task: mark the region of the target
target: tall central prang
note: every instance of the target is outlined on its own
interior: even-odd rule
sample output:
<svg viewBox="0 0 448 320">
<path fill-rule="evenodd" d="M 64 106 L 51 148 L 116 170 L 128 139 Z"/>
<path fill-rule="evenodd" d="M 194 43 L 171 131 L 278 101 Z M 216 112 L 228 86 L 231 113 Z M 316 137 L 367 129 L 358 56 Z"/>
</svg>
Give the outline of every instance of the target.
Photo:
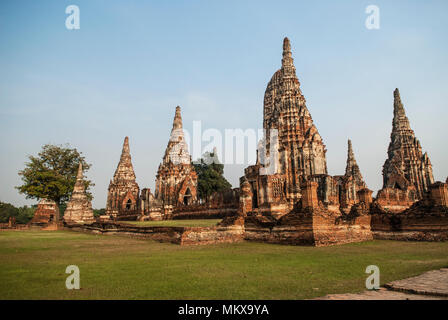
<svg viewBox="0 0 448 320">
<path fill-rule="evenodd" d="M 328 206 L 332 210 L 339 210 L 341 198 L 355 200 L 351 194 L 356 194 L 357 187 L 364 185 L 356 183 L 357 179 L 344 176 L 333 177 L 328 175 L 326 159 L 326 148 L 306 105 L 306 101 L 302 93 L 291 53 L 291 45 L 289 39 L 285 38 L 283 42 L 283 48 L 281 68 L 274 73 L 267 86 L 264 97 L 263 116 L 263 126 L 265 133 L 257 151 L 257 164 L 246 168 L 245 176 L 241 179 L 241 183 L 250 184 L 253 196 L 252 203 L 253 210 L 259 213 L 279 218 L 294 209 L 303 196 L 304 190 L 310 182 L 317 187 L 317 200 Z M 348 204 L 354 201 L 343 201 Z"/>
<path fill-rule="evenodd" d="M 266 148 L 265 155 L 269 157 L 271 150 L 271 139 L 272 129 L 278 130 L 278 151 L 278 173 L 286 174 L 286 189 L 287 197 L 297 199 L 300 192 L 300 183 L 311 179 L 312 175 L 327 175 L 326 150 L 321 137 L 306 106 L 306 101 L 300 89 L 300 83 L 297 77 L 291 51 L 290 39 L 285 38 L 283 42 L 283 55 L 281 68 L 274 73 L 266 88 L 264 99 L 264 110 L 263 127 L 266 131 Z"/>
</svg>

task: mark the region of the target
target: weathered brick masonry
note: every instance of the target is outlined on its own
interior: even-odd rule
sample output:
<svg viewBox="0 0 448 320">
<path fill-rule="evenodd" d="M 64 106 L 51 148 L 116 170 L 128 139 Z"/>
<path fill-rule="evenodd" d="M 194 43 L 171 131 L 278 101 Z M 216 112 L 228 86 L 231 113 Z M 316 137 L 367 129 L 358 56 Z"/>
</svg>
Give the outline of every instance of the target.
<svg viewBox="0 0 448 320">
<path fill-rule="evenodd" d="M 240 180 L 240 187 L 225 194 L 216 194 L 205 203 L 199 203 L 197 197 L 197 177 L 184 137 L 180 107 L 176 108 L 171 135 L 161 164 L 158 169 L 154 194 L 147 188 L 139 192 L 131 162 L 127 137 L 125 141 L 121 159 L 109 188 L 107 214 L 117 219 L 161 220 L 166 219 L 225 218 L 218 226 L 211 228 L 183 228 L 139 227 L 115 223 L 68 227 L 107 234 L 123 234 L 182 244 L 198 244 L 239 241 L 243 239 L 262 242 L 320 246 L 379 239 L 438 241 L 448 239 L 448 224 L 447 217 L 448 203 L 447 183 L 434 182 L 431 163 L 427 153 L 423 153 L 420 143 L 410 126 L 398 89 L 394 91 L 392 131 L 386 159 L 383 168 L 383 186 L 374 199 L 363 178 L 353 150 L 352 140 L 348 140 L 347 160 L 345 174 L 332 176 L 327 172 L 326 148 L 308 109 L 296 72 L 289 39 L 284 38 L 281 68 L 274 73 L 265 90 L 263 110 L 263 126 L 265 133 L 257 149 L 257 163 L 246 168 Z"/>
<path fill-rule="evenodd" d="M 119 223 L 107 222 L 101 223 L 97 222 L 89 225 L 83 224 L 69 224 L 65 226 L 69 230 L 108 235 L 119 235 L 142 239 L 146 239 L 183 245 L 196 245 L 220 243 L 229 243 L 243 241 L 243 227 L 236 225 L 208 227 L 170 227 L 148 226 L 136 226 L 124 223 Z"/>
</svg>

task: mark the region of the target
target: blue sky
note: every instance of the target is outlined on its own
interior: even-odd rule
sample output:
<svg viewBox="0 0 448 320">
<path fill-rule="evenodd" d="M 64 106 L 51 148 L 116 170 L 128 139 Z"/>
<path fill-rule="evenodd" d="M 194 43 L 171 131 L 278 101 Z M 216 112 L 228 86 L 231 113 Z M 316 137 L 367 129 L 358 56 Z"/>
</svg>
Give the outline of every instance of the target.
<svg viewBox="0 0 448 320">
<path fill-rule="evenodd" d="M 155 174 L 168 140 L 176 104 L 181 106 L 185 129 L 191 130 L 193 120 L 201 120 L 203 129 L 261 128 L 264 90 L 272 74 L 280 67 L 283 36 L 290 38 L 298 76 L 311 114 L 327 148 L 327 162 L 330 175 L 343 174 L 345 166 L 347 139 L 351 137 L 357 160 L 368 186 L 376 192 L 382 185 L 381 169 L 385 160 L 391 127 L 394 89 L 399 88 L 411 125 L 431 159 L 436 180 L 445 180 L 448 173 L 446 139 L 448 68 L 447 59 L 448 1 L 133 1 L 43 1 L 14 1 L 2 0 L 0 7 L 0 200 L 19 205 L 31 202 L 13 188 L 21 183 L 17 172 L 23 168 L 27 155 L 38 153 L 43 143 L 69 144 L 80 150 L 93 165 L 87 176 L 95 182 L 93 207 L 104 208 L 108 183 L 117 165 L 124 136 L 129 136 L 134 167 L 140 187 L 154 187 Z M 367 30 L 364 24 L 366 17 L 365 8 L 372 3 L 380 8 L 380 30 Z M 80 7 L 80 30 L 67 30 L 65 8 L 72 3 Z M 236 187 L 245 166 L 230 165 L 225 168 L 225 176 Z"/>
</svg>

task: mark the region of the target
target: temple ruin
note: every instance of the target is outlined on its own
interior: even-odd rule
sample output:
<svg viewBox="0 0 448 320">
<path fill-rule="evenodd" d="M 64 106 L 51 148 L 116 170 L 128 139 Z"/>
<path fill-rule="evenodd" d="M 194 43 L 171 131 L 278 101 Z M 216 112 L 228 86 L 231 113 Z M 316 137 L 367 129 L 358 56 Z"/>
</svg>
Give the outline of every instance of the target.
<svg viewBox="0 0 448 320">
<path fill-rule="evenodd" d="M 345 174 L 332 176 L 327 173 L 326 147 L 313 121 L 297 77 L 289 39 L 284 38 L 281 68 L 275 72 L 267 85 L 264 96 L 263 117 L 264 136 L 258 145 L 256 163 L 245 169 L 238 188 L 214 194 L 204 202 L 198 201 L 197 192 L 198 180 L 184 136 L 180 107 L 176 107 L 170 138 L 156 176 L 155 193 L 147 187 L 139 191 L 131 161 L 128 137 L 124 143 L 121 158 L 109 187 L 106 215 L 110 222 L 101 221 L 84 228 L 97 233 L 119 233 L 183 244 L 195 244 L 239 241 L 243 240 L 288 244 L 298 244 L 320 246 L 379 239 L 440 241 L 448 239 L 448 194 L 447 183 L 434 182 L 431 163 L 427 154 L 422 152 L 421 146 L 410 127 L 398 89 L 394 90 L 394 113 L 388 156 L 383 168 L 383 187 L 374 198 L 364 179 L 356 159 L 352 141 L 348 140 Z M 165 228 L 132 226 L 118 223 L 111 220 L 146 220 L 212 218 L 224 218 L 217 227 L 209 228 Z"/>
<path fill-rule="evenodd" d="M 241 189 L 246 191 L 245 198 L 247 202 L 243 211 L 246 216 L 246 235 L 248 239 L 280 243 L 323 245 L 337 243 L 372 239 L 369 219 L 360 219 L 347 215 L 352 205 L 358 202 L 357 191 L 366 188 L 353 153 L 351 142 L 349 140 L 347 165 L 345 175 L 341 176 L 330 176 L 327 171 L 326 150 L 323 140 L 314 124 L 300 87 L 293 61 L 289 39 L 285 38 L 283 44 L 283 56 L 280 70 L 275 72 L 268 84 L 265 92 L 263 125 L 265 135 L 257 151 L 257 163 L 245 169 L 245 174 L 241 179 Z"/>
<path fill-rule="evenodd" d="M 395 88 L 394 95 L 394 115 L 392 125 L 391 140 L 388 149 L 388 157 L 385 162 L 383 168 L 383 187 L 378 193 L 378 201 L 385 207 L 394 211 L 402 211 L 414 203 L 414 202 L 423 198 L 425 193 L 429 191 L 430 186 L 434 181 L 432 170 L 432 166 L 427 153 L 422 153 L 422 149 L 419 141 L 415 136 L 414 132 L 410 127 L 400 95 L 399 90 Z"/>
<path fill-rule="evenodd" d="M 113 178 L 109 184 L 105 218 L 110 218 L 118 220 L 148 219 L 155 220 L 170 219 L 176 208 L 195 205 L 197 201 L 197 177 L 184 135 L 181 114 L 181 108 L 176 106 L 171 133 L 163 158 L 156 175 L 155 191 L 154 195 L 149 188 L 143 188 L 140 192 L 132 165 L 128 137 L 124 141 L 121 157 Z"/>
<path fill-rule="evenodd" d="M 188 147 L 184 137 L 181 114 L 181 108 L 177 106 L 175 112 L 171 134 L 162 162 L 159 166 L 156 177 L 155 198 L 167 211 L 181 204 L 188 205 L 193 204 L 197 199 L 197 175 L 192 164 L 192 160 L 188 151 Z"/>
<path fill-rule="evenodd" d="M 348 151 L 346 167 L 345 174 L 341 176 L 335 176 L 338 182 L 339 190 L 338 189 L 339 195 L 340 208 L 347 214 L 350 210 L 351 206 L 359 202 L 358 191 L 362 190 L 367 188 L 366 184 L 363 178 L 359 167 L 356 161 L 353 149 L 351 140 L 349 138 L 348 143 Z"/>
<path fill-rule="evenodd" d="M 91 202 L 88 198 L 86 193 L 85 188 L 83 177 L 83 171 L 82 164 L 80 161 L 79 165 L 75 185 L 71 197 L 67 205 L 63 218 L 65 223 L 70 224 L 89 224 L 94 222 L 95 220 L 92 208 Z"/>
<path fill-rule="evenodd" d="M 57 223 L 59 220 L 59 209 L 55 201 L 47 199 L 41 199 L 38 204 L 36 210 L 32 219 L 29 223 L 33 226 L 46 226 L 52 223 Z"/>
<path fill-rule="evenodd" d="M 113 177 L 109 184 L 105 215 L 114 218 L 130 218 L 135 217 L 138 213 L 139 186 L 138 186 L 131 159 L 129 143 L 129 138 L 125 136 L 121 156 Z"/>
<path fill-rule="evenodd" d="M 302 197 L 302 185 L 310 181 L 316 182 L 318 199 L 331 211 L 338 211 L 341 206 L 345 209 L 349 209 L 357 200 L 356 192 L 366 187 L 354 156 L 351 141 L 348 142 L 348 156 L 345 176 L 330 176 L 327 171 L 326 150 L 322 139 L 313 121 L 300 88 L 300 83 L 296 75 L 289 39 L 285 37 L 283 45 L 282 68 L 275 72 L 266 89 L 264 103 L 264 113 L 263 126 L 265 130 L 265 136 L 257 152 L 257 164 L 246 169 L 244 179 L 249 182 L 253 195 L 252 207 L 256 212 L 279 218 L 291 211 Z"/>
</svg>

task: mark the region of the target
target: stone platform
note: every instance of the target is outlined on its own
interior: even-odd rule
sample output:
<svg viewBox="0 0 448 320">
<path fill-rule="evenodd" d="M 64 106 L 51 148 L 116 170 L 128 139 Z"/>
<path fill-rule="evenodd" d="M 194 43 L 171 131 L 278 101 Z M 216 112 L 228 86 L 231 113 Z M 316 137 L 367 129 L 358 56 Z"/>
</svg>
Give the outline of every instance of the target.
<svg viewBox="0 0 448 320">
<path fill-rule="evenodd" d="M 244 230 L 243 226 L 236 225 L 226 226 L 202 227 L 176 227 L 154 226 L 138 226 L 130 224 L 113 222 L 96 222 L 91 224 L 66 224 L 64 227 L 69 230 L 108 235 L 121 235 L 134 238 L 154 240 L 161 242 L 167 242 L 182 245 L 197 245 L 221 243 L 230 243 L 242 241 Z"/>
</svg>

